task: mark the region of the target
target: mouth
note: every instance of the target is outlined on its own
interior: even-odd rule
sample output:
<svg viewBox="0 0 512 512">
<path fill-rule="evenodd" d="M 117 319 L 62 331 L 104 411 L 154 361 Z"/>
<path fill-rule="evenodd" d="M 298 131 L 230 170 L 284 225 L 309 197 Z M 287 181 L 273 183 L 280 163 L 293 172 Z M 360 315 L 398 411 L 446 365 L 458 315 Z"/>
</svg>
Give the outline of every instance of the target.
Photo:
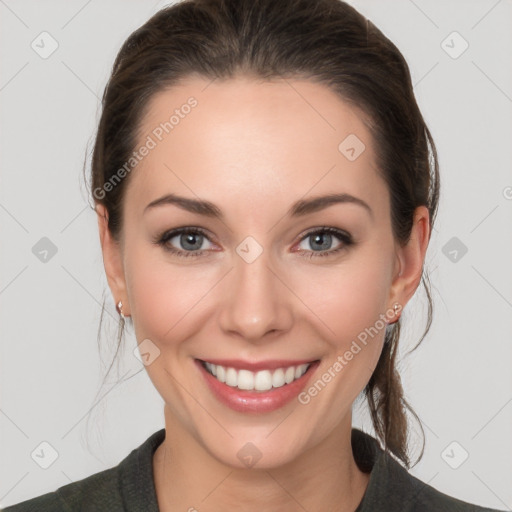
<svg viewBox="0 0 512 512">
<path fill-rule="evenodd" d="M 291 361 L 277 360 L 258 363 L 250 363 L 241 361 L 213 360 L 208 361 L 196 359 L 195 362 L 203 375 L 209 388 L 217 399 L 234 410 L 241 412 L 268 412 L 280 408 L 297 396 L 304 387 L 316 368 L 319 366 L 320 360 L 298 361 Z"/>
</svg>

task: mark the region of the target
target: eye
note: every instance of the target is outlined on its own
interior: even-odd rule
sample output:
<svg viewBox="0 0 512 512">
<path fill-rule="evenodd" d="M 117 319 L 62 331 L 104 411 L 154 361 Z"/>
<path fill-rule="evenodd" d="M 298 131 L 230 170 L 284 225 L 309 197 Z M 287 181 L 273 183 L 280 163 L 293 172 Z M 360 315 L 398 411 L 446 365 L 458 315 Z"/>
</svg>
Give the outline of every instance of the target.
<svg viewBox="0 0 512 512">
<path fill-rule="evenodd" d="M 301 243 L 307 242 L 306 243 L 312 251 L 302 249 L 300 252 L 306 257 L 321 257 L 330 256 L 343 250 L 354 244 L 354 242 L 350 234 L 344 231 L 335 228 L 327 227 L 322 227 L 309 232 L 302 238 Z M 329 250 L 329 248 L 332 244 L 334 238 L 338 238 L 341 242 L 336 248 Z M 304 254 L 304 252 L 308 253 L 310 254 Z"/>
<path fill-rule="evenodd" d="M 209 247 L 204 247 L 203 243 L 209 239 L 206 234 L 206 232 L 199 228 L 186 227 L 188 228 L 180 228 L 168 231 L 157 237 L 154 242 L 163 247 L 166 251 L 181 257 L 197 257 L 208 251 Z M 176 245 L 180 246 L 184 249 L 177 248 L 175 247 Z"/>
<path fill-rule="evenodd" d="M 157 237 L 153 242 L 163 247 L 165 251 L 173 254 L 179 257 L 198 257 L 210 252 L 208 247 L 204 247 L 204 242 L 209 240 L 208 236 L 205 231 L 200 228 L 189 227 L 167 231 Z M 307 244 L 311 250 L 302 248 L 298 251 L 306 257 L 330 256 L 343 250 L 354 244 L 354 242 L 350 234 L 344 231 L 334 228 L 328 227 L 321 227 L 309 232 L 301 240 L 301 244 L 310 241 Z M 336 237 L 340 242 L 337 247 L 333 249 L 329 249 L 332 243 Z M 177 248 L 176 245 L 181 246 Z"/>
</svg>

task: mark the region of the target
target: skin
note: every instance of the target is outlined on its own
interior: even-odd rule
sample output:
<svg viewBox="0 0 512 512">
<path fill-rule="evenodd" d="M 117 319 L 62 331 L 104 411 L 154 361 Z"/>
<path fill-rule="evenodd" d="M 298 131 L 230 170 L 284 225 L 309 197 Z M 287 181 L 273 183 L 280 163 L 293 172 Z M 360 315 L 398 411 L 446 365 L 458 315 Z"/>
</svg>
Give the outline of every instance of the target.
<svg viewBox="0 0 512 512">
<path fill-rule="evenodd" d="M 161 354 L 145 368 L 164 401 L 166 438 L 152 460 L 160 510 L 223 511 L 236 508 L 247 511 L 335 510 L 353 512 L 363 497 L 370 477 L 356 466 L 351 446 L 352 404 L 369 380 L 382 351 L 384 328 L 305 406 L 295 399 L 279 410 L 262 414 L 246 414 L 230 410 L 211 394 L 194 363 L 194 358 L 238 358 L 253 361 L 272 359 L 321 359 L 311 383 L 327 371 L 364 329 L 371 326 L 396 303 L 404 307 L 420 283 L 429 234 L 428 210 L 423 206 L 416 208 L 410 241 L 403 247 L 393 239 L 388 188 L 376 169 L 374 146 L 362 114 L 323 85 L 303 80 L 262 81 L 242 75 L 222 82 L 193 77 L 153 96 L 140 130 L 140 142 L 192 95 L 199 103 L 136 167 L 130 176 L 123 207 L 124 219 L 121 242 L 116 244 L 106 226 L 107 211 L 98 204 L 98 224 L 106 274 L 115 301 L 123 300 L 123 315 L 131 317 L 138 342 L 149 338 Z M 186 226 L 202 227 L 209 234 L 194 245 L 205 251 L 202 256 L 179 258 L 151 240 L 167 230 Z M 293 219 L 285 214 L 296 200 L 332 193 L 347 193 L 366 201 L 373 213 L 354 203 L 342 203 Z M 224 221 L 185 211 L 174 205 L 159 206 L 143 213 L 148 203 L 168 193 L 212 201 L 224 213 Z M 325 225 L 349 232 L 356 244 L 347 246 L 334 234 L 325 251 L 342 250 L 327 257 L 305 257 L 323 251 L 311 233 Z M 349 134 L 355 134 L 367 147 L 355 161 L 349 161 L 337 148 Z M 235 250 L 248 235 L 254 238 L 264 251 L 249 264 Z M 263 457 L 250 469 L 236 455 L 248 441 L 255 445 Z M 167 245 L 191 253 L 176 235 Z"/>
</svg>

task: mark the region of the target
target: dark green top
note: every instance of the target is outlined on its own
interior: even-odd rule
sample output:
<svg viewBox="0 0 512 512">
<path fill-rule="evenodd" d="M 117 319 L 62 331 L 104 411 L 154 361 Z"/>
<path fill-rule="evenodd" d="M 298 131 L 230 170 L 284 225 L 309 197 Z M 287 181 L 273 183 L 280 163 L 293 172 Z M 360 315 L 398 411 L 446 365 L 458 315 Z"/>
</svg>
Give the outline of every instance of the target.
<svg viewBox="0 0 512 512">
<path fill-rule="evenodd" d="M 161 429 L 150 436 L 144 443 L 134 450 L 116 466 L 59 488 L 55 492 L 51 492 L 5 508 L 3 512 L 44 512 L 48 511 L 79 512 L 158 512 L 158 508 L 153 477 L 152 456 L 165 437 L 165 429 Z M 355 459 L 360 469 L 366 473 L 371 472 L 369 482 L 363 498 L 355 512 L 497 512 L 496 510 L 480 507 L 458 500 L 440 492 L 416 478 L 390 456 L 384 453 L 376 439 L 358 429 L 352 428 L 352 446 Z"/>
</svg>

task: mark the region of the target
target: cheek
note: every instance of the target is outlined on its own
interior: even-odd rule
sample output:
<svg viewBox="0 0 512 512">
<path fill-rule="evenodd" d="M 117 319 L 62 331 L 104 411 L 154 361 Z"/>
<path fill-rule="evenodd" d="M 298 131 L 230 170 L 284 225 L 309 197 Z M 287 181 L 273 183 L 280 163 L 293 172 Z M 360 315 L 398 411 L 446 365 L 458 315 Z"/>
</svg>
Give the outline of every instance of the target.
<svg viewBox="0 0 512 512">
<path fill-rule="evenodd" d="M 387 323 L 383 318 L 388 308 L 387 302 L 390 284 L 390 258 L 381 257 L 382 252 L 372 251 L 362 251 L 336 269 L 322 269 L 322 272 L 311 273 L 310 277 L 306 279 L 299 295 L 307 298 L 307 306 L 323 324 L 322 333 L 329 346 L 328 353 L 320 373 L 335 384 L 329 387 L 330 400 L 336 404 L 336 410 L 343 411 L 367 383 L 376 366 L 382 349 Z M 343 389 L 343 393 L 335 393 L 339 389 Z"/>
<path fill-rule="evenodd" d="M 203 275 L 204 271 L 198 267 L 177 265 L 166 260 L 163 250 L 152 248 L 144 248 L 140 242 L 127 249 L 126 269 L 128 293 L 136 335 L 139 341 L 145 338 L 149 338 L 160 342 L 179 337 L 179 332 L 183 333 L 194 317 L 201 308 L 201 298 L 205 296 L 212 287 L 211 276 Z"/>
<path fill-rule="evenodd" d="M 330 414 L 325 417 L 322 427 L 327 432 L 338 424 L 367 384 L 376 367 L 382 350 L 387 324 L 383 318 L 387 309 L 386 299 L 389 288 L 386 267 L 374 260 L 372 266 L 367 259 L 365 264 L 352 264 L 330 276 L 310 299 L 315 299 L 318 315 L 329 328 L 324 338 L 329 344 L 329 349 L 315 380 L 304 391 L 300 398 L 302 404 L 312 405 L 311 416 L 321 415 L 325 404 L 329 404 Z"/>
<path fill-rule="evenodd" d="M 314 314 L 318 316 L 327 326 L 332 338 L 345 341 L 349 338 L 355 337 L 366 328 L 372 326 L 388 308 L 387 301 L 390 286 L 389 275 L 390 262 L 373 254 L 362 252 L 336 267 L 316 269 L 302 275 L 299 296 L 304 297 L 304 301 Z"/>
</svg>

